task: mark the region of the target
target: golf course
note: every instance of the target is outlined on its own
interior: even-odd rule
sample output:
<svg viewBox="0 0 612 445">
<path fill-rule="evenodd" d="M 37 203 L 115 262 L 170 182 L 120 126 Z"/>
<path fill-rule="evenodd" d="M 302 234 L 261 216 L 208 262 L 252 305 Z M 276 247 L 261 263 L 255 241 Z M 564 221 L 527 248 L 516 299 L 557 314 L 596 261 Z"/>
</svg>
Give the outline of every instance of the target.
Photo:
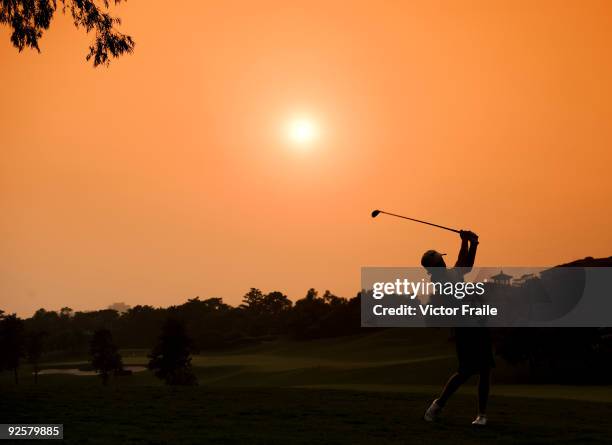
<svg viewBox="0 0 612 445">
<path fill-rule="evenodd" d="M 300 342 L 279 340 L 245 348 L 193 356 L 193 365 L 200 385 L 194 387 L 167 387 L 141 366 L 146 366 L 148 359 L 144 350 L 122 350 L 124 364 L 137 371 L 130 376 L 114 377 L 105 388 L 97 376 L 68 374 L 73 370 L 88 370 L 87 357 L 46 362 L 36 385 L 27 367 L 22 367 L 20 384 L 15 386 L 10 372 L 0 373 L 0 418 L 7 423 L 60 423 L 64 425 L 64 442 L 69 444 L 136 443 L 150 444 L 163 443 L 370 443 L 377 440 L 386 443 L 424 443 L 441 441 L 451 443 L 610 443 L 612 427 L 607 420 L 612 416 L 612 386 L 528 385 L 523 380 L 523 370 L 509 367 L 500 358 L 495 372 L 489 413 L 490 423 L 485 429 L 470 426 L 475 410 L 475 388 L 472 381 L 449 402 L 441 421 L 432 425 L 422 421 L 423 412 L 455 366 L 453 344 L 447 340 L 448 330 L 394 329 L 341 338 Z"/>
</svg>

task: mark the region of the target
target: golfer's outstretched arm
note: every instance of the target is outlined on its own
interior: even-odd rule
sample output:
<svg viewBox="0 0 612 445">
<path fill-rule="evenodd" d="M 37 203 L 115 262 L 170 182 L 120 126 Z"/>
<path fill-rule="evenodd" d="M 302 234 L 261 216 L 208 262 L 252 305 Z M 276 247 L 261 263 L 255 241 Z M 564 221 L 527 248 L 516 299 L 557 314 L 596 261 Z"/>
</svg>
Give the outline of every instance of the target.
<svg viewBox="0 0 612 445">
<path fill-rule="evenodd" d="M 470 231 L 461 231 L 460 234 L 462 242 L 457 261 L 455 267 L 460 267 L 464 269 L 463 272 L 466 273 L 470 272 L 474 264 L 478 243 L 478 236 L 474 233 Z"/>
<path fill-rule="evenodd" d="M 468 253 L 468 240 L 462 236 L 461 241 L 461 246 L 459 251 L 457 260 L 455 266 L 456 267 L 466 267 L 467 263 Z"/>
</svg>

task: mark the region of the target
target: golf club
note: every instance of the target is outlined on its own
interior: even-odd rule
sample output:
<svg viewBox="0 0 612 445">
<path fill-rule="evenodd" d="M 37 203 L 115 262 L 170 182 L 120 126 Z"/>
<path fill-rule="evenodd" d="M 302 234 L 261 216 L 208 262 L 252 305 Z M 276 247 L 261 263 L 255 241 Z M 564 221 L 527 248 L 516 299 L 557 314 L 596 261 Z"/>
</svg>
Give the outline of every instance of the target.
<svg viewBox="0 0 612 445">
<path fill-rule="evenodd" d="M 436 224 L 408 217 L 380 210 L 374 210 L 371 214 L 372 218 L 376 218 L 380 213 L 404 219 L 436 227 L 457 233 L 461 233 L 461 231 L 456 229 L 451 228 Z"/>
</svg>

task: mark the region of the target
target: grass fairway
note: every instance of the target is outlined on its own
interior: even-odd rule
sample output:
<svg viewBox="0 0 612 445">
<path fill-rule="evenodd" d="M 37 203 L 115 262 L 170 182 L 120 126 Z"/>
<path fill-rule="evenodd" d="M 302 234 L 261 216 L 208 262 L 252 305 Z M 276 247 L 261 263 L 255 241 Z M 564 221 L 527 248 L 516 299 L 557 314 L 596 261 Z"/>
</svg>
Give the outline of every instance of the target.
<svg viewBox="0 0 612 445">
<path fill-rule="evenodd" d="M 164 386 L 147 371 L 116 379 L 105 388 L 96 376 L 44 375 L 35 386 L 24 368 L 22 372 L 22 385 L 15 387 L 8 373 L 0 374 L 0 418 L 3 423 L 64 423 L 65 444 L 98 444 L 305 443 L 559 443 L 612 443 L 612 388 L 517 384 L 511 380 L 510 370 L 500 363 L 494 374 L 498 384 L 493 387 L 489 413 L 491 424 L 484 429 L 474 429 L 470 424 L 476 409 L 474 384 L 462 389 L 447 407 L 444 421 L 434 425 L 421 421 L 423 411 L 455 365 L 452 347 L 444 336 L 418 341 L 407 330 L 382 332 L 358 337 L 297 343 L 272 343 L 235 351 L 195 356 L 193 362 L 201 385 L 193 388 L 171 388 Z M 145 351 L 124 351 L 125 363 L 134 365 L 147 363 Z M 47 363 L 44 368 L 82 366 L 83 359 L 67 363 Z"/>
<path fill-rule="evenodd" d="M 134 443 L 151 444 L 174 443 L 190 444 L 213 443 L 454 443 L 611 443 L 612 426 L 608 421 L 612 416 L 612 404 L 593 402 L 512 397 L 495 397 L 490 414 L 493 421 L 486 429 L 475 429 L 469 425 L 474 411 L 473 395 L 459 394 L 448 407 L 445 420 L 435 425 L 427 424 L 420 419 L 427 399 L 423 393 L 348 391 L 321 389 L 270 388 L 173 388 L 119 383 L 107 388 L 102 388 L 94 377 L 64 377 L 34 388 L 31 384 L 18 389 L 3 386 L 0 418 L 15 423 L 64 423 L 66 444 L 109 444 Z"/>
</svg>

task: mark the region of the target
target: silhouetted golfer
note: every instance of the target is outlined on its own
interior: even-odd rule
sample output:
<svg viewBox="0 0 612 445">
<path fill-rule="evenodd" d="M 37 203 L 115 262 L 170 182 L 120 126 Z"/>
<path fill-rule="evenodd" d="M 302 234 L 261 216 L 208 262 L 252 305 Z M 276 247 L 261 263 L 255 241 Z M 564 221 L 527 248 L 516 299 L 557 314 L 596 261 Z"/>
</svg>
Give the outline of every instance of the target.
<svg viewBox="0 0 612 445">
<path fill-rule="evenodd" d="M 454 392 L 474 374 L 479 374 L 478 395 L 478 414 L 472 424 L 482 426 L 487 424 L 486 412 L 490 383 L 490 370 L 494 365 L 491 340 L 488 328 L 480 327 L 457 327 L 455 331 L 456 349 L 458 361 L 458 370 L 449 379 L 439 397 L 435 399 L 425 413 L 424 419 L 430 422 L 436 420 L 440 415 L 442 409 Z M 464 275 L 470 272 L 474 264 L 478 243 L 478 237 L 475 233 L 468 231 L 460 231 L 461 247 L 455 267 L 451 269 L 447 268 L 442 254 L 432 250 L 425 252 L 420 263 L 430 273 L 432 282 L 453 282 L 463 281 Z"/>
</svg>

